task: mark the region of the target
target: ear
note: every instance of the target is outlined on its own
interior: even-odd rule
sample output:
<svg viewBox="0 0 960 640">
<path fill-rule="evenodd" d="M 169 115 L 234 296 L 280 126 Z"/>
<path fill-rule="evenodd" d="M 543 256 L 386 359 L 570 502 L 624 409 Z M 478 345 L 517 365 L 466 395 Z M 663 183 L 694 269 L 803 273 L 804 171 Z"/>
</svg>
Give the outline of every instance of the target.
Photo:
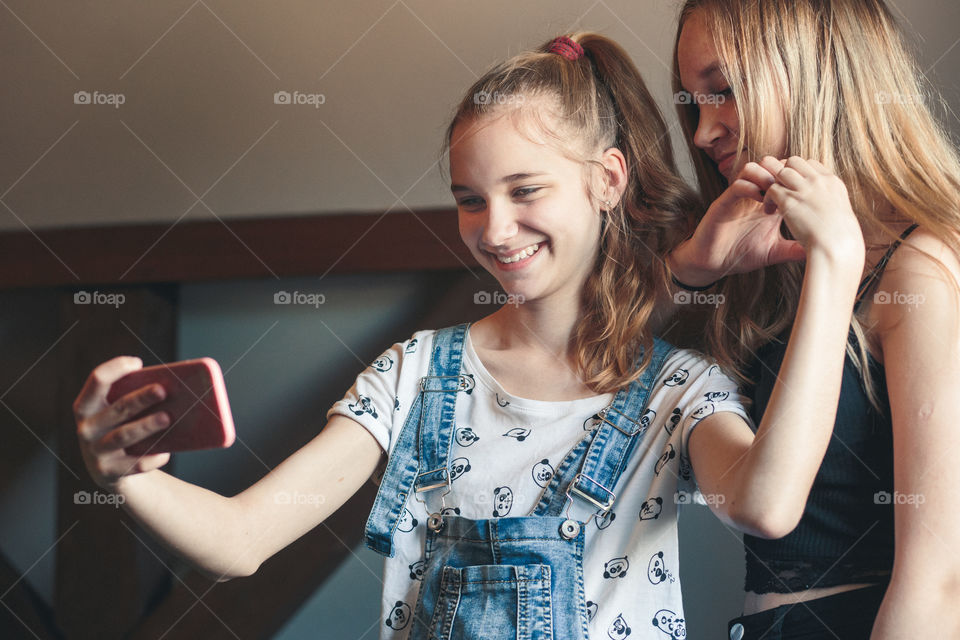
<svg viewBox="0 0 960 640">
<path fill-rule="evenodd" d="M 605 200 L 610 202 L 612 207 L 619 203 L 626 188 L 628 179 L 628 172 L 626 160 L 621 150 L 616 147 L 610 147 L 603 152 L 600 159 L 603 170 L 604 182 L 598 186 L 597 193 Z"/>
</svg>

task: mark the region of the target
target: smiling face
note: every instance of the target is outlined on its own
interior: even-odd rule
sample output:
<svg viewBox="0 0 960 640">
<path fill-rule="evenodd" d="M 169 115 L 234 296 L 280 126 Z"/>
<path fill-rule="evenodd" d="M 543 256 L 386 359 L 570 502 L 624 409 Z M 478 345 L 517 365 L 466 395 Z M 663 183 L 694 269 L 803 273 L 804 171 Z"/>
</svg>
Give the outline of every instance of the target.
<svg viewBox="0 0 960 640">
<path fill-rule="evenodd" d="M 769 116 L 769 122 L 765 122 L 767 142 L 759 149 L 749 149 L 751 132 L 746 127 L 757 128 L 741 122 L 737 107 L 737 100 L 721 70 L 720 58 L 708 17 L 702 10 L 695 10 L 686 17 L 677 45 L 677 59 L 682 87 L 691 95 L 690 101 L 699 111 L 698 125 L 694 134 L 693 143 L 711 158 L 720 172 L 729 182 L 749 160 L 768 155 L 783 159 L 787 149 L 787 131 L 784 110 L 778 103 L 766 105 L 764 110 Z M 745 134 L 747 146 L 738 161 L 736 154 L 741 133 Z"/>
<path fill-rule="evenodd" d="M 586 182 L 584 165 L 566 156 L 554 145 L 538 139 L 531 133 L 536 127 L 526 126 L 528 115 L 504 109 L 457 125 L 451 137 L 450 162 L 451 188 L 457 203 L 461 237 L 479 263 L 493 275 L 508 294 L 521 295 L 526 303 L 558 295 L 576 296 L 597 261 L 601 223 L 598 203 L 592 202 Z M 554 126 L 542 108 L 540 114 L 548 126 Z"/>
</svg>

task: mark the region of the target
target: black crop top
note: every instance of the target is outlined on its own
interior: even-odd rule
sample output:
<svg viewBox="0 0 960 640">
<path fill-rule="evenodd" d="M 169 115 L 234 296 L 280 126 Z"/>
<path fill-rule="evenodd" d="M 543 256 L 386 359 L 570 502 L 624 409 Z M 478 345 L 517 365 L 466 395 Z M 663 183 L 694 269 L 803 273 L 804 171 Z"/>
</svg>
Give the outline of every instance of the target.
<svg viewBox="0 0 960 640">
<path fill-rule="evenodd" d="M 746 562 L 745 590 L 760 593 L 785 593 L 847 584 L 887 582 L 894 559 L 893 452 L 892 426 L 883 365 L 868 356 L 868 365 L 879 400 L 880 412 L 870 404 L 862 379 L 848 354 L 844 363 L 839 404 L 833 433 L 822 464 L 815 478 L 801 521 L 794 531 L 781 539 L 770 540 L 744 535 Z M 760 424 L 785 354 L 789 330 L 776 340 L 762 347 L 746 374 L 757 383 L 746 392 L 753 400 L 751 411 L 755 424 Z M 878 280 L 890 257 L 899 245 L 898 240 L 860 285 L 856 306 L 857 311 Z M 901 236 L 901 241 L 917 227 L 913 224 Z M 856 346 L 856 337 L 851 328 L 848 339 Z"/>
</svg>

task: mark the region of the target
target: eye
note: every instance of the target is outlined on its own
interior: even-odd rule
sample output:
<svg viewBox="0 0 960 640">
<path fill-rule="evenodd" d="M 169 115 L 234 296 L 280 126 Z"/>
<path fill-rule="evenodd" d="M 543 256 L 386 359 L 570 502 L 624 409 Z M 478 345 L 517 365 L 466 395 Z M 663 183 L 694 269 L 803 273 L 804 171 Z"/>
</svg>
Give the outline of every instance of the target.
<svg viewBox="0 0 960 640">
<path fill-rule="evenodd" d="M 541 187 L 534 186 L 530 187 L 521 187 L 513 191 L 513 196 L 517 198 L 523 198 L 532 195 L 541 190 Z"/>
<path fill-rule="evenodd" d="M 476 210 L 484 205 L 483 199 L 475 196 L 470 196 L 468 197 L 464 197 L 457 201 L 458 207 L 470 210 Z"/>
</svg>

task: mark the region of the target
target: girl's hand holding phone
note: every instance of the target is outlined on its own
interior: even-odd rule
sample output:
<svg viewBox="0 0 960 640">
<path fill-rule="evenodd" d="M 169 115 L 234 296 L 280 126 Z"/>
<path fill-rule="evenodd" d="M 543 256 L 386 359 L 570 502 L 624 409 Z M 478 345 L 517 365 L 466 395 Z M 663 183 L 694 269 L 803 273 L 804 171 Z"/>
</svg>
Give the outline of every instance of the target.
<svg viewBox="0 0 960 640">
<path fill-rule="evenodd" d="M 139 358 L 118 357 L 99 365 L 90 375 L 74 403 L 78 437 L 85 463 L 96 484 L 112 490 L 123 476 L 150 471 L 163 466 L 170 460 L 169 452 L 230 446 L 234 439 L 234 429 L 221 373 L 216 361 L 206 358 L 144 368 Z"/>
</svg>

